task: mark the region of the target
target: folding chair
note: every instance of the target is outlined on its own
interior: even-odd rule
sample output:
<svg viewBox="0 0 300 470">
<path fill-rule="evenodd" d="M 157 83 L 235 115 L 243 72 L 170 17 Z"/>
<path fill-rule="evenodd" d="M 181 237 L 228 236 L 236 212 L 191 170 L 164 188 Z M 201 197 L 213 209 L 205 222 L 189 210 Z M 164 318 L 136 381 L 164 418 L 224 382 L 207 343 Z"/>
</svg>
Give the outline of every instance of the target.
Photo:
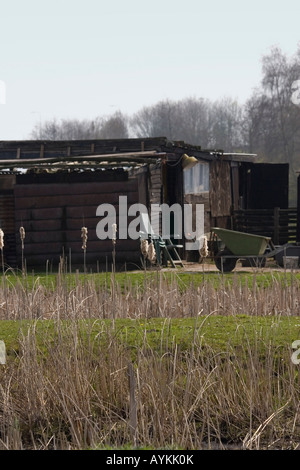
<svg viewBox="0 0 300 470">
<path fill-rule="evenodd" d="M 172 243 L 171 238 L 172 237 L 164 239 L 159 235 L 154 233 L 153 229 L 150 222 L 149 217 L 147 213 L 140 213 L 140 235 L 142 239 L 146 239 L 150 242 L 153 242 L 156 254 L 157 261 L 159 265 L 163 264 L 167 266 L 169 261 L 174 269 L 178 265 L 183 267 L 183 263 L 178 253 L 177 249 L 183 248 L 183 245 L 179 245 Z M 162 259 L 162 254 L 163 256 L 163 262 Z"/>
</svg>

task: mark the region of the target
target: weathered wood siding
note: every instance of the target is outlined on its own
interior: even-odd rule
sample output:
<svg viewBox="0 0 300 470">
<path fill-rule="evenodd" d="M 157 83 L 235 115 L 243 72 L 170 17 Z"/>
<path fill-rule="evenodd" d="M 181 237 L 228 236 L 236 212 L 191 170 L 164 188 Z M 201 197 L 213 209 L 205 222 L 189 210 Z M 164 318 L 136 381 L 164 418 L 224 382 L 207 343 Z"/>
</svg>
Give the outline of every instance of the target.
<svg viewBox="0 0 300 470">
<path fill-rule="evenodd" d="M 211 218 L 225 218 L 231 215 L 231 207 L 232 203 L 231 190 L 230 162 L 220 160 L 216 160 L 210 163 L 210 198 Z"/>
<path fill-rule="evenodd" d="M 149 168 L 148 189 L 149 197 L 149 211 L 152 204 L 159 204 L 159 205 L 163 202 L 162 197 L 163 186 L 162 173 L 162 169 L 161 165 L 150 165 Z M 162 214 L 158 213 L 151 219 L 151 223 L 154 233 L 160 234 L 161 228 L 161 215 Z M 151 214 L 148 215 L 151 216 Z"/>
<path fill-rule="evenodd" d="M 210 179 L 209 192 L 205 192 L 197 194 L 185 194 L 184 198 L 184 202 L 193 205 L 193 213 L 195 214 L 196 204 L 204 204 L 204 212 L 205 216 L 204 225 L 204 231 L 209 232 L 211 227 L 215 225 L 217 226 L 224 227 L 228 226 L 228 221 L 230 221 L 232 199 L 231 196 L 231 175 L 230 162 L 217 160 L 210 163 Z M 195 216 L 193 218 L 195 221 Z"/>
<path fill-rule="evenodd" d="M 300 175 L 299 173 L 297 180 L 297 201 L 297 234 L 296 238 L 298 243 L 300 243 Z"/>
<path fill-rule="evenodd" d="M 45 266 L 47 260 L 56 264 L 62 254 L 71 258 L 72 265 L 83 265 L 83 255 L 81 235 L 81 227 L 86 226 L 88 230 L 88 237 L 86 259 L 88 264 L 94 265 L 98 262 L 103 266 L 108 260 L 110 264 L 112 257 L 112 240 L 99 240 L 96 234 L 96 227 L 101 218 L 96 216 L 96 212 L 98 205 L 106 203 L 113 204 L 116 210 L 118 225 L 118 210 L 119 196 L 127 196 L 128 205 L 133 204 L 139 201 L 138 182 L 137 178 L 120 181 L 84 181 L 84 174 L 81 174 L 81 182 L 55 182 L 55 177 L 52 183 L 37 182 L 32 184 L 21 184 L 21 178 L 14 188 L 16 229 L 23 225 L 26 231 L 25 248 L 25 257 L 28 265 Z M 137 262 L 139 258 L 139 241 L 127 240 L 117 240 L 116 251 L 116 260 L 118 264 L 123 263 Z M 17 255 L 20 260 L 21 249 L 20 242 L 17 242 Z"/>
<path fill-rule="evenodd" d="M 213 225 L 225 228 L 229 228 L 231 212 L 232 197 L 231 196 L 231 171 L 230 162 L 221 160 L 218 160 L 210 162 L 210 176 L 209 191 L 197 194 L 185 194 L 184 199 L 184 203 L 192 204 L 193 208 L 193 222 L 195 225 L 195 220 L 196 204 L 204 204 L 204 232 L 208 233 Z M 198 253 L 186 252 L 187 259 L 194 262 L 198 256 Z"/>
<path fill-rule="evenodd" d="M 196 205 L 199 204 L 203 204 L 204 206 L 204 232 L 209 232 L 211 226 L 210 213 L 210 199 L 209 194 L 210 193 L 207 192 L 200 194 L 187 194 L 184 199 L 186 204 L 192 204 L 193 212 L 193 224 L 196 219 Z"/>
</svg>

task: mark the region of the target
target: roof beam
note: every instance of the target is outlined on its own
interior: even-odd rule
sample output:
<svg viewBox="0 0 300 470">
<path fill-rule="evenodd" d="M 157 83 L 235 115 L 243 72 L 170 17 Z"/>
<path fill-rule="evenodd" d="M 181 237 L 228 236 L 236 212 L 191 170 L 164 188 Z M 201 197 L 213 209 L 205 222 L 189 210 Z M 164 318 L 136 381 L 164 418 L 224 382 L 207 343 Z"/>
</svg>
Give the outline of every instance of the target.
<svg viewBox="0 0 300 470">
<path fill-rule="evenodd" d="M 166 156 L 166 153 L 159 153 L 155 151 L 146 151 L 142 152 L 118 153 L 96 155 L 72 156 L 66 156 L 43 158 L 18 159 L 0 160 L 0 168 L 10 168 L 14 167 L 22 168 L 26 168 L 34 166 L 46 166 L 50 164 L 63 164 L 69 166 L 76 167 L 76 164 L 82 162 L 89 162 L 88 165 L 93 167 L 93 163 L 106 163 L 104 162 L 120 164 L 123 163 L 139 164 L 156 163 L 158 159 Z"/>
</svg>

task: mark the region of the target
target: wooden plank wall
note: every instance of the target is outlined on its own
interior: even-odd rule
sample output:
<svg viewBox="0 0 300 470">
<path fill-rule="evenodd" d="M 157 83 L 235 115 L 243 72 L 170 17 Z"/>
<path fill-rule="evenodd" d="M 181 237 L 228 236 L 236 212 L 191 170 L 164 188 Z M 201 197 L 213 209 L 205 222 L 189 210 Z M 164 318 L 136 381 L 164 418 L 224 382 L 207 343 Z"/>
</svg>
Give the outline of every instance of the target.
<svg viewBox="0 0 300 470">
<path fill-rule="evenodd" d="M 205 192 L 201 194 L 186 194 L 184 197 L 184 204 L 192 204 L 193 222 L 193 230 L 195 230 L 196 212 L 196 204 L 204 204 L 204 232 L 206 233 L 210 231 L 211 224 L 210 213 L 210 201 L 209 192 Z M 199 259 L 199 255 L 198 251 L 186 251 L 185 254 L 187 261 L 197 262 Z"/>
<path fill-rule="evenodd" d="M 217 160 L 210 163 L 210 179 L 209 192 L 205 192 L 198 194 L 185 194 L 184 198 L 184 202 L 193 205 L 193 222 L 195 219 L 195 210 L 196 204 L 204 204 L 204 232 L 207 233 L 210 231 L 211 227 L 216 226 L 224 228 L 230 228 L 231 218 L 231 206 L 232 202 L 231 191 L 231 163 L 227 161 Z M 198 253 L 190 252 L 186 252 L 186 257 L 188 261 L 195 261 L 199 258 Z"/>
<path fill-rule="evenodd" d="M 3 252 L 4 256 L 4 261 L 5 265 L 15 266 L 16 260 L 16 251 L 15 230 L 14 207 L 14 201 L 13 188 L 16 179 L 15 175 L 4 173 L 0 174 L 0 227 L 4 233 L 4 248 Z"/>
<path fill-rule="evenodd" d="M 186 194 L 184 198 L 184 202 L 187 204 L 192 204 L 193 214 L 193 224 L 196 219 L 196 205 L 199 204 L 203 204 L 204 206 L 204 232 L 209 232 L 210 230 L 211 225 L 210 216 L 210 201 L 209 194 L 210 193 L 207 192 L 200 194 Z"/>
<path fill-rule="evenodd" d="M 98 240 L 96 233 L 96 227 L 101 218 L 96 216 L 96 209 L 100 204 L 109 203 L 114 205 L 118 216 L 118 208 L 119 196 L 127 196 L 128 205 L 138 202 L 139 195 L 137 178 L 126 181 L 102 182 L 79 182 L 75 184 L 65 183 L 18 184 L 14 187 L 16 230 L 23 224 L 26 232 L 25 245 L 25 257 L 28 266 L 45 266 L 47 260 L 54 264 L 58 264 L 60 256 L 64 253 L 66 257 L 71 257 L 72 266 L 83 265 L 83 255 L 81 233 L 81 227 L 85 225 L 88 229 L 88 236 L 86 258 L 87 264 L 94 266 L 97 262 L 103 267 L 107 262 L 111 263 L 112 255 L 112 240 Z M 118 240 L 116 247 L 116 264 L 135 262 L 139 261 L 139 242 L 132 240 Z M 20 242 L 17 242 L 17 254 L 20 261 L 21 251 Z"/>
<path fill-rule="evenodd" d="M 14 207 L 14 196 L 12 191 L 10 192 L 5 192 L 4 194 L 0 194 L 0 227 L 4 233 L 4 247 L 3 251 L 4 257 L 4 265 L 15 266 L 16 262 L 16 243 L 15 230 Z M 0 260 L 1 265 L 3 260 Z"/>
</svg>

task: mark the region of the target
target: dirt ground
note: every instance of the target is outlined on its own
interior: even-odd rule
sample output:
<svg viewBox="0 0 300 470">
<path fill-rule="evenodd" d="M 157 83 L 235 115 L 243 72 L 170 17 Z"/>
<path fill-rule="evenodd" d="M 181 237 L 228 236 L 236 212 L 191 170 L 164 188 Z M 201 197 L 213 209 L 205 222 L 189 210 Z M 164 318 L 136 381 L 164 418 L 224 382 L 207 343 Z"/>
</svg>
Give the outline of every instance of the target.
<svg viewBox="0 0 300 470">
<path fill-rule="evenodd" d="M 282 268 L 276 264 L 273 260 L 267 261 L 267 262 L 265 267 L 244 267 L 240 261 L 238 261 L 235 268 L 232 272 L 253 272 L 251 273 L 257 272 L 261 273 L 268 272 L 300 272 L 300 268 L 291 270 L 292 269 L 286 269 Z M 212 272 L 221 273 L 217 268 L 213 262 L 206 263 L 202 263 L 192 262 L 183 261 L 184 267 L 174 268 L 162 268 L 161 271 L 173 271 L 177 269 L 184 272 Z"/>
</svg>

